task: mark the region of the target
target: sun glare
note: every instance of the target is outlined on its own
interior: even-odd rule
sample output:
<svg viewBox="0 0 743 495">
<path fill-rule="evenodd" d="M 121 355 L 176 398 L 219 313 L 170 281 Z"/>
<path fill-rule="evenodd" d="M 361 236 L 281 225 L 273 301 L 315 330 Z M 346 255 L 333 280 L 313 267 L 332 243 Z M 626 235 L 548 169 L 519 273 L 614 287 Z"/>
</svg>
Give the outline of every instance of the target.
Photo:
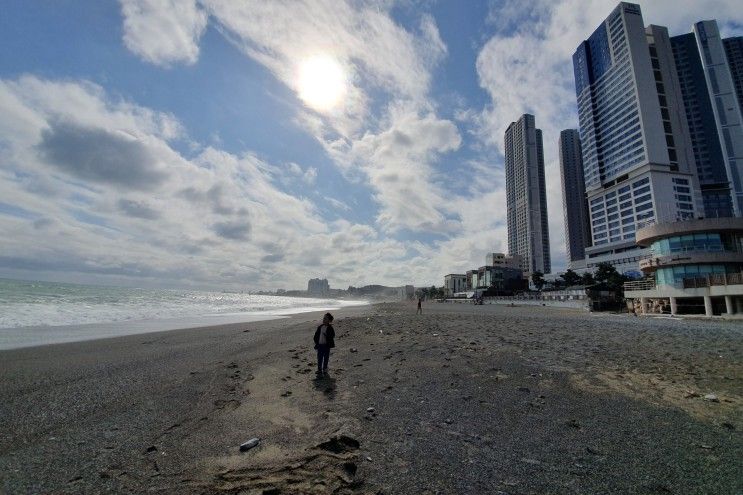
<svg viewBox="0 0 743 495">
<path fill-rule="evenodd" d="M 346 80 L 344 72 L 340 64 L 334 58 L 324 55 L 318 55 L 305 60 L 300 64 L 298 85 L 300 98 L 308 105 L 318 110 L 329 110 L 339 103 L 346 90 Z"/>
</svg>

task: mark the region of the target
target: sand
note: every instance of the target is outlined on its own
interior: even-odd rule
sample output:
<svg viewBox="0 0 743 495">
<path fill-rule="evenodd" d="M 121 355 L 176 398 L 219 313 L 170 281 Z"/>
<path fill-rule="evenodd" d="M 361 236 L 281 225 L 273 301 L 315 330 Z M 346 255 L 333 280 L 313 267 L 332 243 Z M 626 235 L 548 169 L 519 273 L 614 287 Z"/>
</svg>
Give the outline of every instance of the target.
<svg viewBox="0 0 743 495">
<path fill-rule="evenodd" d="M 331 376 L 317 380 L 311 338 L 320 314 L 301 314 L 289 319 L 177 331 L 0 352 L 0 490 L 9 493 L 293 493 L 384 494 L 699 493 L 735 494 L 743 492 L 743 325 L 734 322 L 643 318 L 534 307 L 479 306 L 429 303 L 421 316 L 415 315 L 415 305 L 385 304 L 339 311 L 336 318 L 337 346 L 330 357 Z M 238 446 L 252 437 L 261 437 L 260 447 L 240 453 Z"/>
</svg>

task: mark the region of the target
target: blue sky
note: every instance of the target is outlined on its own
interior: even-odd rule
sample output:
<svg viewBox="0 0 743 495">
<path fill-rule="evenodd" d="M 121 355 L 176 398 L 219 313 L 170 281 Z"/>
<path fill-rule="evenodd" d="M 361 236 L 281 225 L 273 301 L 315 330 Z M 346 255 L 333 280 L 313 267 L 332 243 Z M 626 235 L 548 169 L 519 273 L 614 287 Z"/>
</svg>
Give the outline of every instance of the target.
<svg viewBox="0 0 743 495">
<path fill-rule="evenodd" d="M 556 145 L 560 129 L 577 126 L 570 55 L 616 4 L 608 1 L 340 1 L 124 0 L 119 1 L 5 1 L 0 22 L 0 230 L 0 276 L 147 286 L 299 288 L 311 277 L 328 277 L 333 288 L 370 283 L 440 285 L 445 274 L 482 266 L 486 252 L 507 251 L 502 146 L 503 130 L 524 112 L 534 113 L 545 140 L 550 232 L 554 271 L 565 268 L 563 218 Z M 734 1 L 685 1 L 643 3 L 645 22 L 669 26 L 672 34 L 687 32 L 693 21 L 714 16 L 727 35 L 740 34 L 743 14 Z M 331 104 L 317 100 L 318 91 L 333 100 Z"/>
</svg>

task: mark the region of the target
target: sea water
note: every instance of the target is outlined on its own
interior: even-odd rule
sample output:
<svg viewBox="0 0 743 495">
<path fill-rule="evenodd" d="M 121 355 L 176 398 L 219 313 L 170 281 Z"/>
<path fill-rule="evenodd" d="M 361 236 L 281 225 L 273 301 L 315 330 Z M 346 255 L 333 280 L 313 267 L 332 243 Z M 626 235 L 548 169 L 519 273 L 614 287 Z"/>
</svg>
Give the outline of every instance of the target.
<svg viewBox="0 0 743 495">
<path fill-rule="evenodd" d="M 334 310 L 345 306 L 365 304 L 367 302 L 316 298 L 301 298 L 229 292 L 111 287 L 60 283 L 23 281 L 0 279 L 0 349 L 4 349 L 91 339 L 155 331 L 247 321 L 265 320 L 301 312 Z"/>
</svg>

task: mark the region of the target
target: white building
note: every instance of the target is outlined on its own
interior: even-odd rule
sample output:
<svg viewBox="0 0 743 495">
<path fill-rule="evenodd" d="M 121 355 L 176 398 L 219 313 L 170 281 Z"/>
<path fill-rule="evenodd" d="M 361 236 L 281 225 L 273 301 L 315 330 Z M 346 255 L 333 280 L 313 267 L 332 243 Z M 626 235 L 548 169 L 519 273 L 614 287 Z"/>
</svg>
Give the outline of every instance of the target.
<svg viewBox="0 0 743 495">
<path fill-rule="evenodd" d="M 447 296 L 451 296 L 456 293 L 463 292 L 467 289 L 467 274 L 449 274 L 444 276 L 444 287 Z"/>
</svg>

